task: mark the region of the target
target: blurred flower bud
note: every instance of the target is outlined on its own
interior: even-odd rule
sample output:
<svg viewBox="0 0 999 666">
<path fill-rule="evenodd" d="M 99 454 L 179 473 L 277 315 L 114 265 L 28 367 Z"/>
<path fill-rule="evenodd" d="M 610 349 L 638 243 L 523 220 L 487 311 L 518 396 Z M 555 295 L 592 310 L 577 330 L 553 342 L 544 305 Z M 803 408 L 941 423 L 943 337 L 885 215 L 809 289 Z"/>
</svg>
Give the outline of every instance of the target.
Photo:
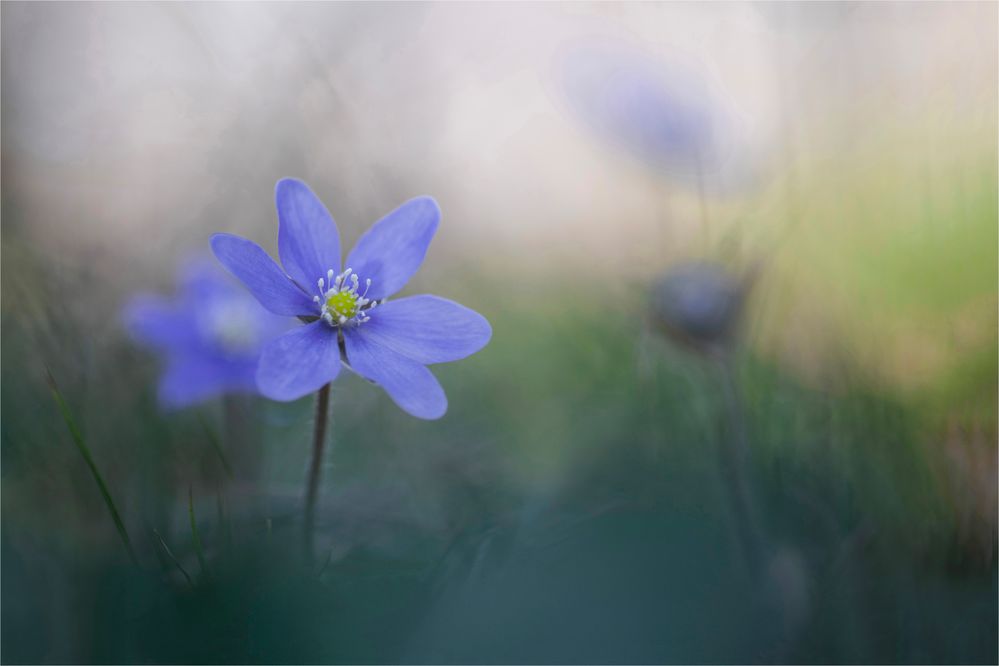
<svg viewBox="0 0 999 666">
<path fill-rule="evenodd" d="M 657 330 L 703 353 L 721 352 L 727 347 L 735 336 L 746 293 L 752 281 L 752 273 L 742 278 L 733 275 L 720 265 L 704 262 L 681 265 L 667 272 L 653 283 L 649 307 L 650 321 Z"/>
</svg>

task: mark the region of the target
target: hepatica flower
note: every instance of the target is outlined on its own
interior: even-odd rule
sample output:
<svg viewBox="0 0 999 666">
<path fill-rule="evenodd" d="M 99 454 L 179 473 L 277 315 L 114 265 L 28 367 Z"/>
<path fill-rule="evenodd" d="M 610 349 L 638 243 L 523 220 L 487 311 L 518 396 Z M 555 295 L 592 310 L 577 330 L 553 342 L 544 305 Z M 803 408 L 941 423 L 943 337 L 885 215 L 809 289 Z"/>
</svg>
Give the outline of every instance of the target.
<svg viewBox="0 0 999 666">
<path fill-rule="evenodd" d="M 428 294 L 390 300 L 420 267 L 439 222 L 441 212 L 432 197 L 412 199 L 378 221 L 362 236 L 342 264 L 339 232 L 329 212 L 304 182 L 285 178 L 276 185 L 276 203 L 279 221 L 278 245 L 282 269 L 254 242 L 227 233 L 211 237 L 211 247 L 221 263 L 244 284 L 263 306 L 275 314 L 297 317 L 305 323 L 264 346 L 255 379 L 262 394 L 275 400 L 290 401 L 320 389 L 338 376 L 342 364 L 364 378 L 380 385 L 403 410 L 422 419 L 440 418 L 448 408 L 444 391 L 426 365 L 458 360 L 479 351 L 491 338 L 491 327 L 481 315 L 450 300 Z"/>
<path fill-rule="evenodd" d="M 658 59 L 625 42 L 587 40 L 564 49 L 560 55 L 557 72 L 558 86 L 572 113 L 606 141 L 617 144 L 655 169 L 666 172 L 678 180 L 693 182 L 705 175 L 711 175 L 713 180 L 738 178 L 735 146 L 740 134 L 736 115 L 711 83 L 705 68 L 692 61 Z"/>
<path fill-rule="evenodd" d="M 178 294 L 173 300 L 150 294 L 138 294 L 124 307 L 122 315 L 126 329 L 134 340 L 157 351 L 165 360 L 165 368 L 158 385 L 158 396 L 161 404 L 168 409 L 181 408 L 227 393 L 242 392 L 256 393 L 256 371 L 262 345 L 286 330 L 288 321 L 267 311 L 210 260 L 196 259 L 183 263 L 178 276 Z"/>
</svg>

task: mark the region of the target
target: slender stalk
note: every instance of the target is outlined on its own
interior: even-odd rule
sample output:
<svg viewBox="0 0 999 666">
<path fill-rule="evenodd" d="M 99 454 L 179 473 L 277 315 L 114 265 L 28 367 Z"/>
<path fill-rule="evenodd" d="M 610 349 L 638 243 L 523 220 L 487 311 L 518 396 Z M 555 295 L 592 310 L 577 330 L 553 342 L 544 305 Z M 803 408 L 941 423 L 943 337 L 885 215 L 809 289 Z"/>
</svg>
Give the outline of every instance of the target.
<svg viewBox="0 0 999 666">
<path fill-rule="evenodd" d="M 323 574 L 331 562 L 332 561 L 333 549 L 330 549 L 328 553 L 327 557 L 323 565 L 315 576 L 319 579 L 321 579 Z"/>
<path fill-rule="evenodd" d="M 191 577 L 167 545 L 164 539 L 156 530 L 151 530 L 164 551 L 186 580 L 190 587 L 194 588 L 194 583 Z"/>
<path fill-rule="evenodd" d="M 103 498 L 123 544 L 133 564 L 138 565 L 138 561 L 123 521 L 117 509 L 106 484 L 97 467 L 83 436 L 74 419 L 50 371 L 46 367 L 47 379 L 50 390 L 70 433 L 73 440 L 85 461 Z"/>
<path fill-rule="evenodd" d="M 751 570 L 757 570 L 762 561 L 763 536 L 758 523 L 748 477 L 748 461 L 749 449 L 746 422 L 742 402 L 735 382 L 731 354 L 726 353 L 719 359 L 728 425 L 727 432 L 722 438 L 721 463 L 722 471 L 726 478 L 736 531 Z"/>
<path fill-rule="evenodd" d="M 202 575 L 206 575 L 206 567 L 202 544 L 197 526 L 193 503 L 193 488 L 189 486 L 189 504 L 188 508 L 189 518 L 192 535 L 193 544 Z"/>
<path fill-rule="evenodd" d="M 704 172 L 700 162 L 700 158 L 698 156 L 697 173 L 697 189 L 699 206 L 702 237 L 705 247 L 710 247 L 711 237 L 711 228 L 709 222 L 709 217 L 707 197 L 705 189 Z"/>
<path fill-rule="evenodd" d="M 227 514 L 226 500 L 220 485 L 219 491 L 216 496 L 217 504 L 217 513 L 219 529 L 218 530 L 222 536 L 222 543 L 226 549 L 231 550 L 233 546 L 233 535 L 231 522 Z"/>
<path fill-rule="evenodd" d="M 253 417 L 252 411 L 245 401 L 245 396 L 227 395 L 222 399 L 222 438 L 215 438 L 220 444 L 219 448 L 234 454 L 238 452 L 231 461 L 227 460 L 226 466 L 229 472 L 230 479 L 237 481 L 239 488 L 247 483 L 254 484 L 259 476 L 260 459 L 259 434 L 257 428 L 248 427 Z"/>
<path fill-rule="evenodd" d="M 233 471 L 225 455 L 220 442 L 214 431 L 209 424 L 203 415 L 199 413 L 198 418 L 209 442 L 217 455 L 224 470 L 229 479 L 234 479 Z"/>
<path fill-rule="evenodd" d="M 325 443 L 329 409 L 330 384 L 326 384 L 318 391 L 315 404 L 315 410 L 312 454 L 308 477 L 304 519 L 304 534 L 305 552 L 307 560 L 311 561 L 313 557 L 313 542 L 315 507 L 318 491 L 321 469 L 322 454 Z"/>
</svg>

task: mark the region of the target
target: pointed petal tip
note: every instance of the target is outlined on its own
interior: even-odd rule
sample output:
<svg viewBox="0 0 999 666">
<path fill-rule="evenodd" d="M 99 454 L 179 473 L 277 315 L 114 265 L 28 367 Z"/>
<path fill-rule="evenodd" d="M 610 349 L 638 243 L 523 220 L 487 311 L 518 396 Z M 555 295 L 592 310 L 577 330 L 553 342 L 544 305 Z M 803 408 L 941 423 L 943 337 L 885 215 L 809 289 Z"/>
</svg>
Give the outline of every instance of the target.
<svg viewBox="0 0 999 666">
<path fill-rule="evenodd" d="M 314 306 L 307 294 L 294 284 L 261 247 L 252 241 L 232 234 L 221 233 L 211 236 L 210 243 L 214 254 L 227 271 L 241 281 L 264 307 L 275 314 L 293 316 L 305 315 L 314 312 Z"/>
<path fill-rule="evenodd" d="M 480 349 L 484 348 L 490 342 L 493 335 L 493 329 L 489 321 L 485 316 L 478 312 L 473 310 L 469 311 L 476 316 L 478 322 L 481 327 L 482 345 Z"/>
<path fill-rule="evenodd" d="M 372 311 L 371 321 L 364 325 L 364 333 L 368 339 L 423 364 L 434 364 L 460 360 L 478 352 L 488 344 L 492 336 L 492 327 L 486 318 L 479 313 L 451 300 L 436 296 L 424 294 L 389 301 Z"/>
<path fill-rule="evenodd" d="M 438 219 L 442 216 L 441 207 L 434 197 L 427 195 L 421 195 L 411 199 L 408 203 L 412 204 L 415 203 L 419 203 L 428 207 Z"/>
<path fill-rule="evenodd" d="M 432 234 L 436 232 L 442 217 L 442 211 L 436 199 L 428 195 L 420 195 L 409 200 L 400 206 L 400 209 L 404 207 L 417 211 L 420 216 L 424 217 L 428 225 L 432 230 Z"/>
<path fill-rule="evenodd" d="M 441 211 L 436 201 L 430 196 L 421 196 L 406 201 L 373 224 L 361 237 L 348 256 L 346 264 L 358 274 L 372 278 L 371 297 L 377 300 L 389 297 L 403 288 L 422 263 L 440 222 Z"/>
<path fill-rule="evenodd" d="M 217 256 L 218 252 L 217 246 L 220 241 L 224 243 L 226 238 L 242 238 L 233 234 L 225 233 L 213 233 L 209 238 L 209 243 L 212 250 Z"/>
<path fill-rule="evenodd" d="M 386 390 L 390 398 L 401 410 L 416 418 L 427 421 L 434 421 L 439 420 L 445 416 L 448 410 L 448 400 L 446 394 L 442 394 L 437 402 L 430 404 L 415 404 L 400 398 Z M 383 385 L 381 388 L 386 389 Z"/>
<path fill-rule="evenodd" d="M 291 189 L 305 189 L 311 191 L 308 185 L 301 179 L 294 177 L 285 177 L 278 180 L 275 185 L 275 194 L 277 195 L 286 190 Z"/>
<path fill-rule="evenodd" d="M 439 410 L 422 414 L 413 412 L 408 412 L 414 417 L 429 421 L 439 420 L 447 414 L 448 405 L 445 398 L 445 401 Z"/>
<path fill-rule="evenodd" d="M 341 258 L 339 232 L 332 215 L 317 195 L 303 181 L 292 178 L 285 178 L 278 181 L 275 187 L 275 203 L 279 224 L 278 237 L 279 255 L 285 271 L 300 285 L 312 285 L 318 277 L 323 276 L 331 269 L 336 273 L 340 272 Z"/>
<path fill-rule="evenodd" d="M 440 419 L 447 411 L 448 403 L 446 395 L 438 380 L 425 365 L 380 345 L 359 329 L 347 330 L 344 340 L 350 369 L 355 373 L 381 387 L 399 408 L 412 416 L 426 420 Z"/>
</svg>

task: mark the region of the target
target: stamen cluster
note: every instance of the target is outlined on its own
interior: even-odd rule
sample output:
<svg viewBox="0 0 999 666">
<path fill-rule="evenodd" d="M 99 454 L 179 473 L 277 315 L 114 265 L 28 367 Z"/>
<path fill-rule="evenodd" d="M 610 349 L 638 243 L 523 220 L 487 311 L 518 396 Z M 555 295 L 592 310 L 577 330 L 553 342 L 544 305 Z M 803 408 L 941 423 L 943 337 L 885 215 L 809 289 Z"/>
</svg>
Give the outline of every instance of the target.
<svg viewBox="0 0 999 666">
<path fill-rule="evenodd" d="M 367 299 L 366 295 L 371 285 L 371 279 L 366 279 L 364 293 L 358 293 L 360 280 L 350 267 L 334 278 L 334 272 L 331 268 L 325 277 L 318 280 L 319 295 L 313 297 L 313 301 L 320 306 L 320 317 L 331 326 L 342 326 L 352 321 L 356 324 L 363 324 L 371 319 L 366 313 L 377 305 L 379 301 Z"/>
</svg>

